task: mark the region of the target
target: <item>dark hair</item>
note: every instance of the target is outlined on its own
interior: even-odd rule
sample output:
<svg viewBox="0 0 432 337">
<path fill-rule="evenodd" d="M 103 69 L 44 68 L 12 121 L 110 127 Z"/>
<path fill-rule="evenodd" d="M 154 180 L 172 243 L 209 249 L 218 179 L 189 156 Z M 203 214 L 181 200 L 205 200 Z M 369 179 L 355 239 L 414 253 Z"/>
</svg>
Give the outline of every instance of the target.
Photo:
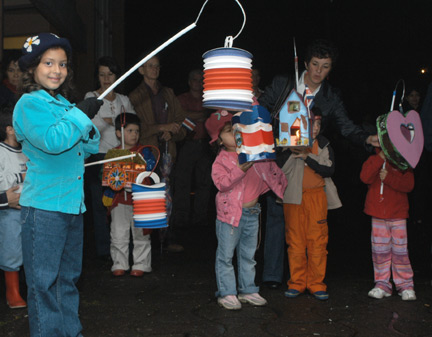
<svg viewBox="0 0 432 337">
<path fill-rule="evenodd" d="M 311 109 L 311 113 L 312 112 L 314 116 L 321 116 L 322 118 L 322 111 L 318 106 L 314 105 Z"/>
<path fill-rule="evenodd" d="M 102 66 L 108 67 L 111 72 L 116 75 L 117 79 L 121 76 L 121 70 L 119 65 L 115 59 L 113 57 L 109 56 L 103 56 L 98 59 L 98 60 L 95 67 L 95 82 L 98 87 L 96 89 L 100 88 L 99 75 L 99 67 Z"/>
<path fill-rule="evenodd" d="M 203 74 L 204 74 L 202 69 L 194 69 L 190 71 L 188 75 L 188 79 L 189 81 L 192 80 L 195 75 L 198 75 L 203 76 Z"/>
<path fill-rule="evenodd" d="M 12 119 L 12 108 L 8 106 L 4 106 L 0 108 L 0 141 L 4 141 L 6 139 L 7 135 L 6 130 L 8 126 L 13 126 Z"/>
<path fill-rule="evenodd" d="M 138 125 L 141 130 L 141 122 L 139 118 L 136 114 L 125 112 L 126 113 L 122 113 L 116 117 L 115 122 L 115 129 L 116 131 L 120 131 L 122 126 L 122 122 L 124 122 L 123 128 L 124 126 L 124 128 L 131 124 Z"/>
<path fill-rule="evenodd" d="M 32 62 L 30 63 L 25 71 L 23 71 L 23 75 L 22 82 L 20 90 L 19 90 L 21 94 L 28 93 L 38 90 L 45 89 L 39 84 L 35 82 L 34 76 L 34 72 L 38 66 L 45 51 Z M 65 80 L 61 86 L 54 91 L 54 96 L 60 94 L 70 101 L 73 97 L 74 93 L 74 87 L 72 82 L 73 76 L 73 72 L 71 64 L 71 55 L 64 48 L 59 46 L 60 47 L 54 47 L 47 49 L 63 49 L 67 56 L 67 75 Z"/>
<path fill-rule="evenodd" d="M 409 95 L 414 91 L 416 91 L 421 97 L 421 90 L 416 86 L 407 86 L 405 91 L 404 98 L 405 98 Z"/>
<path fill-rule="evenodd" d="M 332 66 L 336 63 L 338 55 L 338 51 L 332 42 L 324 39 L 317 39 L 308 45 L 306 52 L 305 59 L 306 65 L 311 61 L 312 57 L 316 57 L 321 59 L 324 58 L 330 58 L 332 61 Z"/>
<path fill-rule="evenodd" d="M 22 55 L 20 51 L 18 50 L 5 50 L 2 62 L 2 73 L 5 74 L 6 74 L 8 68 L 11 62 L 17 62 Z"/>
</svg>

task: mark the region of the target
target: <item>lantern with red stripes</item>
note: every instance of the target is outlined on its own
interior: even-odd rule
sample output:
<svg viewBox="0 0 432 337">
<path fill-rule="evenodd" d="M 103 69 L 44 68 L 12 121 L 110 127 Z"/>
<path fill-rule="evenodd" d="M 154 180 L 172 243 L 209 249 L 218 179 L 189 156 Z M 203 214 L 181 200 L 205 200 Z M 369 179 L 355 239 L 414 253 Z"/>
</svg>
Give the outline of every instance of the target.
<svg viewBox="0 0 432 337">
<path fill-rule="evenodd" d="M 252 54 L 247 51 L 241 49 L 229 47 L 212 49 L 203 54 L 204 64 L 203 104 L 203 107 L 215 109 L 224 109 L 232 111 L 250 111 L 253 100 L 252 77 Z"/>
<path fill-rule="evenodd" d="M 232 119 L 232 123 L 236 142 L 236 150 L 239 155 L 238 159 L 240 164 L 251 161 L 274 160 L 276 157 L 274 147 L 274 138 L 271 123 L 270 125 L 271 119 L 268 110 L 259 105 L 252 106 L 252 111 L 244 112 L 239 112 L 234 115 Z"/>
</svg>

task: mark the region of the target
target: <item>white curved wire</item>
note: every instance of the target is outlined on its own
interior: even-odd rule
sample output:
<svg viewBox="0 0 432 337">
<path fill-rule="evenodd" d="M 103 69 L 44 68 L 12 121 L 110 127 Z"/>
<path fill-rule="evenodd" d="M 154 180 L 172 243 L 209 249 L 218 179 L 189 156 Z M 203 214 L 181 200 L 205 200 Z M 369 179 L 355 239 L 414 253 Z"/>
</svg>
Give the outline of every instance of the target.
<svg viewBox="0 0 432 337">
<path fill-rule="evenodd" d="M 202 13 L 204 8 L 209 0 L 206 0 L 203 5 L 195 21 L 191 24 L 176 34 L 157 48 L 145 57 L 131 68 L 102 93 L 97 99 L 101 100 L 107 95 L 125 79 L 143 64 L 167 46 L 192 29 L 195 28 L 198 21 Z M 246 20 L 246 16 L 244 11 L 241 5 L 238 0 L 235 0 L 238 4 L 243 12 L 244 20 L 243 24 L 239 33 L 233 39 L 239 36 L 243 29 L 245 25 Z"/>
<path fill-rule="evenodd" d="M 402 82 L 403 87 L 402 92 L 401 100 L 399 106 L 400 108 L 402 105 L 403 99 L 405 95 L 405 83 L 403 79 L 399 79 L 395 86 L 395 88 L 393 92 L 391 105 L 390 110 L 391 111 L 393 111 L 394 108 L 394 104 L 396 96 L 397 89 L 400 83 Z"/>
<path fill-rule="evenodd" d="M 234 40 L 240 35 L 243 30 L 244 27 L 246 22 L 246 15 L 242 6 L 238 0 L 235 0 L 236 2 L 239 6 L 242 12 L 244 19 L 242 26 L 239 32 L 233 39 Z"/>
<path fill-rule="evenodd" d="M 234 37 L 231 36 L 231 47 L 232 45 L 232 41 L 238 37 L 242 32 L 246 23 L 246 15 L 244 10 L 241 4 L 238 0 L 235 0 L 235 1 L 239 6 L 242 12 L 244 20 L 240 30 L 236 36 Z M 196 21 L 195 19 L 195 24 L 197 23 L 199 19 L 204 8 L 209 0 L 206 0 L 201 9 L 198 15 Z M 227 39 L 229 38 L 228 36 Z"/>
<path fill-rule="evenodd" d="M 204 8 L 209 0 L 206 0 L 202 7 L 201 8 L 201 9 L 194 23 L 196 24 L 198 21 L 202 13 Z"/>
</svg>

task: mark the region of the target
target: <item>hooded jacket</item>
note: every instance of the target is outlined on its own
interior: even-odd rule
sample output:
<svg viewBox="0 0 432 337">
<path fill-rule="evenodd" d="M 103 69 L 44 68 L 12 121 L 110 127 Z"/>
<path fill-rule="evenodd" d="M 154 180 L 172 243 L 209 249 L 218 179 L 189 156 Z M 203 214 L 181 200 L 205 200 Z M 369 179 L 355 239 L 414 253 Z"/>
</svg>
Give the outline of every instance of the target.
<svg viewBox="0 0 432 337">
<path fill-rule="evenodd" d="M 222 150 L 217 157 L 212 167 L 212 178 L 216 187 L 219 191 L 216 196 L 216 200 L 217 218 L 221 221 L 229 224 L 237 228 L 242 214 L 242 208 L 244 197 L 244 191 L 245 187 L 244 178 L 246 174 L 237 165 L 237 153 L 233 152 L 229 152 Z M 278 197 L 282 198 L 287 185 L 287 181 L 285 176 L 275 162 L 271 161 L 265 161 L 263 162 L 255 162 L 251 168 L 258 174 L 267 185 L 267 188 L 265 192 L 271 189 Z"/>
<path fill-rule="evenodd" d="M 383 166 L 384 160 L 377 154 L 369 157 L 363 165 L 360 175 L 360 179 L 366 184 L 368 184 L 368 191 L 366 197 L 364 212 L 371 216 L 382 219 L 405 219 L 409 217 L 408 211 L 409 207 L 407 192 L 408 193 L 414 188 L 414 178 L 413 171 L 409 169 L 405 171 L 401 171 L 387 161 L 386 168 L 388 172 L 387 176 L 383 181 L 383 193 L 381 196 L 381 182 L 379 173 Z"/>
</svg>

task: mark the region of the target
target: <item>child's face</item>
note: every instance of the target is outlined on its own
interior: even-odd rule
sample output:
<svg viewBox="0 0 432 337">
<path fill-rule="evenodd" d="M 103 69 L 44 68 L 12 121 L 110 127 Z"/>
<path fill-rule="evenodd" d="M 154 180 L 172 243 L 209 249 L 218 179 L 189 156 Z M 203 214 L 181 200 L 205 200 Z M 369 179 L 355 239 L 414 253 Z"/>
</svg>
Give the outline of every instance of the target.
<svg viewBox="0 0 432 337">
<path fill-rule="evenodd" d="M 225 147 L 228 151 L 235 151 L 236 149 L 236 144 L 234 135 L 232 130 L 232 126 L 230 122 L 228 122 L 222 129 L 219 136 L 221 142 Z"/>
<path fill-rule="evenodd" d="M 39 84 L 47 90 L 52 91 L 57 90 L 64 82 L 67 76 L 67 56 L 65 51 L 61 48 L 51 48 L 44 52 L 41 58 L 40 62 L 34 71 L 34 76 L 35 82 Z"/>
<path fill-rule="evenodd" d="M 321 125 L 321 119 L 316 119 L 313 124 L 312 135 L 314 140 L 315 140 L 320 131 Z"/>
<path fill-rule="evenodd" d="M 140 135 L 140 133 L 139 126 L 135 124 L 128 124 L 124 129 L 124 144 L 126 148 L 129 148 L 134 146 L 138 143 Z M 116 133 L 118 138 L 121 140 L 121 131 L 117 130 Z"/>
</svg>

